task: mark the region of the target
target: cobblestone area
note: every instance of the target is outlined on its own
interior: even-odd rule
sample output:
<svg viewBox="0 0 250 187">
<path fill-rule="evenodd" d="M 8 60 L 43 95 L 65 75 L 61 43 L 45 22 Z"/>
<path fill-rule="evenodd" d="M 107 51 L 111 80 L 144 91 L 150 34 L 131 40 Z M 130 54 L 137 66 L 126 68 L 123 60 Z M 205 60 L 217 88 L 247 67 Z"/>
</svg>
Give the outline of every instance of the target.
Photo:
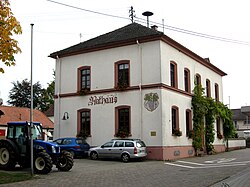
<svg viewBox="0 0 250 187">
<path fill-rule="evenodd" d="M 119 187 L 127 186 L 160 187 L 162 186 L 173 187 L 181 186 L 186 187 L 202 187 L 206 186 L 223 187 L 223 184 L 230 184 L 230 187 L 236 186 L 239 187 L 248 186 L 250 183 L 248 176 L 250 176 L 250 168 L 249 170 L 250 163 L 236 166 L 224 167 L 195 168 L 193 169 L 182 167 L 168 165 L 161 161 L 148 161 L 123 163 L 119 161 L 105 160 L 99 160 L 95 161 L 87 159 L 75 159 L 74 168 L 68 172 L 60 172 L 54 167 L 53 171 L 47 175 L 41 175 L 37 176 L 32 180 L 9 184 L 1 185 L 1 187 L 5 186 L 14 187 L 12 186 L 25 187 L 30 186 L 34 187 L 55 186 L 63 187 L 72 186 L 97 187 L 108 187 L 112 186 Z M 223 158 L 235 158 L 239 162 L 250 160 L 250 149 L 244 149 L 215 155 L 182 159 L 182 161 L 201 163 L 209 160 L 210 161 Z"/>
</svg>

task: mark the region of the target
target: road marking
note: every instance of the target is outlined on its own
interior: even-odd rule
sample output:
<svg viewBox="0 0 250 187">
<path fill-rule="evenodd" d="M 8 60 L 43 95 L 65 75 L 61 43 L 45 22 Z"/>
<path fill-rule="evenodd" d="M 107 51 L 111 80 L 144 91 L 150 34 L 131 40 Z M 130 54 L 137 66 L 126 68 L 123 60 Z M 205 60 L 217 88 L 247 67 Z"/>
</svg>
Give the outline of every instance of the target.
<svg viewBox="0 0 250 187">
<path fill-rule="evenodd" d="M 232 162 L 232 161 L 236 160 L 236 158 L 232 158 L 224 159 L 226 158 L 222 158 L 220 159 L 208 161 L 203 162 L 205 163 L 198 163 L 194 162 L 182 161 L 180 160 L 173 163 L 165 162 L 164 164 L 178 167 L 182 167 L 191 169 L 208 168 L 222 167 L 226 167 L 241 166 L 246 165 L 250 163 L 250 161 L 246 161 Z"/>
<path fill-rule="evenodd" d="M 209 161 L 205 161 L 205 163 L 221 163 L 230 162 L 234 160 L 236 160 L 236 158 L 222 158 L 218 159 Z"/>
<path fill-rule="evenodd" d="M 212 165 L 196 166 L 195 167 L 191 166 L 183 165 L 171 163 L 165 163 L 166 165 L 170 165 L 174 166 L 187 168 L 192 169 L 199 169 L 210 168 L 223 167 L 227 167 L 240 166 L 247 165 L 243 163 L 242 164 L 238 163 L 240 164 L 230 164 Z"/>
<path fill-rule="evenodd" d="M 169 165 L 181 167 L 193 169 L 196 167 L 182 165 L 171 163 L 165 163 L 163 164 Z"/>
</svg>

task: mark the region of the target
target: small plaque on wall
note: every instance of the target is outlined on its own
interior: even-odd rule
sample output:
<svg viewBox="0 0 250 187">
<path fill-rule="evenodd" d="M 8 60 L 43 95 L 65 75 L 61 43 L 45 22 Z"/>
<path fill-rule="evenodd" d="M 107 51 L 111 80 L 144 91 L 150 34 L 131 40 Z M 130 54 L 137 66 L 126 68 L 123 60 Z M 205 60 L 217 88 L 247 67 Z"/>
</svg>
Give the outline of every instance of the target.
<svg viewBox="0 0 250 187">
<path fill-rule="evenodd" d="M 150 132 L 151 136 L 156 136 L 156 131 L 152 131 Z"/>
</svg>

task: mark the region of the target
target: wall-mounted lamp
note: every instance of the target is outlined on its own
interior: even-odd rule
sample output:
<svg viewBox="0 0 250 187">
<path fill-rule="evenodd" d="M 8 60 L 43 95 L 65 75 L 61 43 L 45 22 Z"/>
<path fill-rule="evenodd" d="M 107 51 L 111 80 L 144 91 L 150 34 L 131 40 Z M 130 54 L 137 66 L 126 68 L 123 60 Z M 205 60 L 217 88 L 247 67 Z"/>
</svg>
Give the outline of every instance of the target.
<svg viewBox="0 0 250 187">
<path fill-rule="evenodd" d="M 64 114 L 62 120 L 66 120 L 69 119 L 69 115 L 68 112 L 64 112 Z"/>
</svg>

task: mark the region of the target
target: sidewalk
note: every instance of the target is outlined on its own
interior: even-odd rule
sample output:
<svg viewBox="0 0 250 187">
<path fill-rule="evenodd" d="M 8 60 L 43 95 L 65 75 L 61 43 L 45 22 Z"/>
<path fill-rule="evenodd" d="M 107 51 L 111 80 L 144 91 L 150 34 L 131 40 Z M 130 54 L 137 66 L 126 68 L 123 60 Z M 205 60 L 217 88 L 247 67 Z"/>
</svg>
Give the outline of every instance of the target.
<svg viewBox="0 0 250 187">
<path fill-rule="evenodd" d="M 250 167 L 224 180 L 222 180 L 222 181 L 211 186 L 212 187 L 249 187 L 250 185 Z"/>
</svg>

